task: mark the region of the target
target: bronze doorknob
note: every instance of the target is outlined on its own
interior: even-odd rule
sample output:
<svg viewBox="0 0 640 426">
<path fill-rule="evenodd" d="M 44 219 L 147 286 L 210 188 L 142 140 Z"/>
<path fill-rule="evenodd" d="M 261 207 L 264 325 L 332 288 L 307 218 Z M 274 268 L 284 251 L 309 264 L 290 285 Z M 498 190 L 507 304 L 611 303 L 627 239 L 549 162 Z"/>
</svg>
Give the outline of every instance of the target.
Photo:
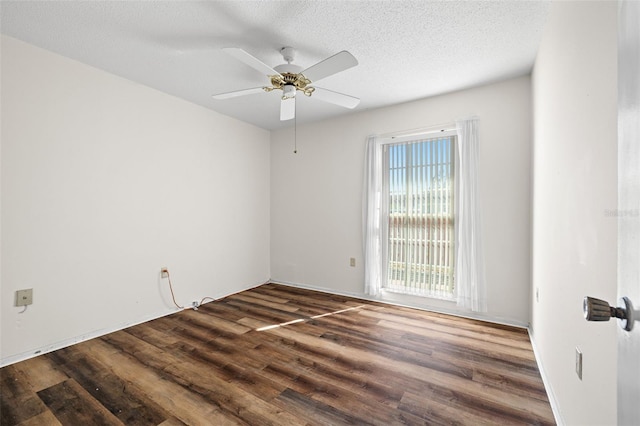
<svg viewBox="0 0 640 426">
<path fill-rule="evenodd" d="M 608 302 L 595 298 L 586 296 L 583 301 L 583 310 L 584 316 L 587 321 L 609 321 L 609 319 L 613 317 L 617 318 L 621 321 L 620 326 L 627 331 L 632 331 L 634 320 L 634 311 L 631 301 L 626 297 L 622 297 L 619 302 L 619 304 L 625 307 L 611 307 Z"/>
</svg>

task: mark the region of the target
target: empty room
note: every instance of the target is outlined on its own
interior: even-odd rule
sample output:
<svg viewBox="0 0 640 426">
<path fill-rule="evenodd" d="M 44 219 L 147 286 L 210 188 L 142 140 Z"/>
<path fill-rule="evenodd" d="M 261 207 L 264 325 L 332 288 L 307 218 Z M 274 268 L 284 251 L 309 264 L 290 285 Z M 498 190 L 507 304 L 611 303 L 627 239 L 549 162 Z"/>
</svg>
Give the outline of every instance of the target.
<svg viewBox="0 0 640 426">
<path fill-rule="evenodd" d="M 396 425 L 445 424 L 640 425 L 640 29 L 640 1 L 4 1 L 0 1 L 0 280 L 0 425 Z"/>
</svg>

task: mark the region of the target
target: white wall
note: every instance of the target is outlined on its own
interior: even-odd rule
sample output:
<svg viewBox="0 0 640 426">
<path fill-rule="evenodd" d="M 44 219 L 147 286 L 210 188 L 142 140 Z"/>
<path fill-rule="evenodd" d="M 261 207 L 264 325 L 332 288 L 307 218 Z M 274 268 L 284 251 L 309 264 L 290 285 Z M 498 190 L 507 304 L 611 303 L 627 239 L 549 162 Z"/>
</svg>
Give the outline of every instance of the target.
<svg viewBox="0 0 640 426">
<path fill-rule="evenodd" d="M 269 279 L 269 136 L 268 132 L 10 38 L 2 37 L 2 137 L 1 355 L 3 364 L 55 347 L 175 311 L 166 281 L 159 278 L 160 267 L 169 267 L 178 302 L 185 304 L 206 296 L 218 297 L 259 284 Z M 23 315 L 13 305 L 15 289 L 34 288 L 34 302 Z"/>
<path fill-rule="evenodd" d="M 272 132 L 271 155 L 271 264 L 272 278 L 277 281 L 363 296 L 361 208 L 365 139 L 368 134 L 379 134 L 445 123 L 473 114 L 480 118 L 482 212 L 487 266 L 486 271 L 488 286 L 488 318 L 526 326 L 529 319 L 530 295 L 530 157 L 531 114 L 530 77 L 522 77 L 503 82 L 391 107 L 357 113 L 329 121 L 301 126 L 297 130 L 298 155 L 293 153 L 293 128 Z M 456 311 L 454 303 L 412 298 L 393 297 L 402 303 L 448 311 Z M 356 268 L 349 267 L 349 257 L 357 258 Z"/>
<path fill-rule="evenodd" d="M 582 316 L 582 299 L 588 295 L 614 302 L 616 297 L 616 219 L 606 215 L 606 210 L 616 210 L 617 173 L 616 134 L 617 89 L 616 46 L 616 2 L 558 2 L 553 4 L 533 73 L 534 124 L 533 197 L 533 291 L 539 289 L 539 302 L 533 302 L 531 328 L 542 366 L 547 378 L 548 390 L 554 394 L 563 421 L 570 425 L 599 425 L 616 423 L 616 322 L 587 323 Z M 579 380 L 574 370 L 574 353 L 577 345 L 583 353 L 583 381 Z"/>
</svg>

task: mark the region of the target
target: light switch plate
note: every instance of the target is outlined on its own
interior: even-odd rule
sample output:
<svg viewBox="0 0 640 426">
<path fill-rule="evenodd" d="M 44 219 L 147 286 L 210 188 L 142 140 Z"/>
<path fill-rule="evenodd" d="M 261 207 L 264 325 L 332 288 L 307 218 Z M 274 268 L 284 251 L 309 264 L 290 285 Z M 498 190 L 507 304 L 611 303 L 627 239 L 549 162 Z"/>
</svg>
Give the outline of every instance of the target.
<svg viewBox="0 0 640 426">
<path fill-rule="evenodd" d="M 20 290 L 16 291 L 15 307 L 16 306 L 25 306 L 29 305 L 33 303 L 33 289 L 22 289 L 24 290 Z"/>
</svg>

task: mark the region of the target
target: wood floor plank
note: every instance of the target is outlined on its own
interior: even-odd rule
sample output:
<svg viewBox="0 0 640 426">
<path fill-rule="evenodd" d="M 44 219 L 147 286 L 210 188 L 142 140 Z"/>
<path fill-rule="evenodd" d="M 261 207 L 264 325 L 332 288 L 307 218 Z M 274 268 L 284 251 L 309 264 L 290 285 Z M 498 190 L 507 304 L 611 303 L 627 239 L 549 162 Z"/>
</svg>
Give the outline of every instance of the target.
<svg viewBox="0 0 640 426">
<path fill-rule="evenodd" d="M 89 357 L 77 351 L 77 347 L 72 346 L 61 351 L 57 351 L 49 355 L 52 360 L 56 361 L 63 371 L 80 385 L 103 406 L 126 425 L 156 425 L 171 417 L 165 411 L 111 371 L 109 368 L 93 357 Z"/>
<path fill-rule="evenodd" d="M 271 301 L 266 299 L 263 297 L 257 297 L 247 294 L 240 293 L 230 296 L 228 300 L 240 300 L 245 302 L 275 309 L 279 311 L 284 311 L 294 313 L 300 310 L 299 306 L 288 304 L 288 300 L 284 303 Z"/>
<path fill-rule="evenodd" d="M 481 383 L 492 384 L 503 387 L 509 387 L 516 393 L 546 400 L 546 392 L 538 374 L 533 374 L 527 371 L 522 372 L 512 363 L 507 365 L 499 360 L 494 360 L 488 357 L 469 359 L 462 356 L 451 356 L 450 352 L 446 353 L 433 346 L 425 348 L 416 348 L 415 344 L 407 343 L 400 339 L 393 339 L 393 345 L 384 343 L 385 339 L 368 339 L 360 333 L 354 333 L 352 329 L 345 331 L 333 325 L 328 325 L 324 322 L 324 328 L 330 330 L 321 336 L 336 341 L 348 342 L 356 347 L 373 351 L 394 359 L 404 359 L 417 364 L 427 365 L 426 360 L 439 360 L 445 363 L 467 371 L 466 375 Z M 508 368 L 509 374 L 504 376 L 505 368 Z"/>
<path fill-rule="evenodd" d="M 528 360 L 535 360 L 534 356 L 528 349 L 509 346 L 497 345 L 491 345 L 476 339 L 467 339 L 459 338 L 453 333 L 431 330 L 427 330 L 423 328 L 406 325 L 386 320 L 382 320 L 378 323 L 380 326 L 393 328 L 397 330 L 403 330 L 408 333 L 423 337 L 431 338 L 438 341 L 456 345 L 462 345 L 474 349 L 483 350 L 493 355 L 505 357 L 513 357 Z"/>
<path fill-rule="evenodd" d="M 30 389 L 35 392 L 39 391 L 65 381 L 68 377 L 65 373 L 61 371 L 58 365 L 50 360 L 47 356 L 40 356 L 15 364 L 15 368 L 22 373 L 24 377 L 29 377 Z"/>
<path fill-rule="evenodd" d="M 520 351 L 517 356 L 512 353 L 507 353 L 498 348 L 491 345 L 478 345 L 473 342 L 470 343 L 463 339 L 450 338 L 447 336 L 434 335 L 428 336 L 415 334 L 410 331 L 403 333 L 402 339 L 420 345 L 425 345 L 431 349 L 434 357 L 442 357 L 446 359 L 454 358 L 463 361 L 465 360 L 484 365 L 492 365 L 498 368 L 501 367 L 509 371 L 513 371 L 519 374 L 528 374 L 539 378 L 539 374 L 535 360 L 528 357 L 522 357 Z"/>
<path fill-rule="evenodd" d="M 332 352 L 346 354 L 351 358 L 364 360 L 372 364 L 381 365 L 385 364 L 395 372 L 399 374 L 418 377 L 428 385 L 443 388 L 449 387 L 471 399 L 481 400 L 483 404 L 492 404 L 503 409 L 515 418 L 531 416 L 530 408 L 539 409 L 543 408 L 542 402 L 521 397 L 495 388 L 492 393 L 487 393 L 485 388 L 480 384 L 464 378 L 444 372 L 402 361 L 390 362 L 379 355 L 356 349 L 344 347 L 331 342 L 320 342 L 317 337 L 304 334 L 294 330 L 294 326 L 285 329 L 279 328 L 266 331 L 282 337 L 290 337 L 298 341 L 305 342 L 310 345 L 329 347 Z"/>
<path fill-rule="evenodd" d="M 280 304 L 285 304 L 291 302 L 290 298 L 285 298 L 272 295 L 267 292 L 269 291 L 260 291 L 265 287 L 263 286 L 259 287 L 255 287 L 250 293 L 244 293 L 244 295 L 249 295 L 252 297 L 261 299 L 275 303 Z"/>
<path fill-rule="evenodd" d="M 456 406 L 449 404 L 444 404 L 431 398 L 431 399 L 418 396 L 410 392 L 406 392 L 403 397 L 399 406 L 399 410 L 410 413 L 425 420 L 430 424 L 458 424 L 487 425 L 496 425 L 496 418 L 488 416 L 483 416 L 472 413 L 466 410 L 461 410 Z"/>
<path fill-rule="evenodd" d="M 169 419 L 159 424 L 159 426 L 183 426 L 186 424 L 175 418 L 171 418 L 173 419 Z"/>
<path fill-rule="evenodd" d="M 442 333 L 454 334 L 458 338 L 464 337 L 469 339 L 478 340 L 482 342 L 492 343 L 520 349 L 530 350 L 530 346 L 528 342 L 521 340 L 516 340 L 510 337 L 498 336 L 494 334 L 476 332 L 467 330 L 463 328 L 453 328 L 451 324 L 447 325 L 416 319 L 409 319 L 395 315 L 385 313 L 362 310 L 359 314 L 369 316 L 385 321 L 385 323 L 392 322 L 398 324 L 402 327 L 411 327 L 413 330 L 423 328 L 429 331 L 434 331 Z"/>
<path fill-rule="evenodd" d="M 30 418 L 18 424 L 20 426 L 61 426 L 62 424 L 54 415 L 51 411 L 47 410 L 36 416 Z"/>
<path fill-rule="evenodd" d="M 303 348 L 298 347 L 295 351 L 288 349 L 281 350 L 281 352 L 293 352 L 295 356 L 286 358 L 285 356 L 278 357 L 277 361 L 272 362 L 262 370 L 266 375 L 281 374 L 270 367 L 274 365 L 286 365 L 301 370 L 309 370 L 326 382 L 363 395 L 379 404 L 396 407 L 402 396 L 404 389 L 400 389 L 389 384 L 377 381 L 376 378 L 360 374 L 356 371 L 341 368 L 345 364 L 339 360 L 333 362 L 323 357 L 319 357 L 305 352 Z M 269 354 L 277 353 L 278 349 L 269 351 Z M 265 343 L 261 347 L 267 347 L 270 343 Z"/>
<path fill-rule="evenodd" d="M 503 370 L 480 366 L 474 368 L 473 381 L 511 392 L 517 395 L 523 396 L 540 400 L 548 403 L 548 399 L 543 385 L 537 378 L 512 372 L 507 373 Z"/>
<path fill-rule="evenodd" d="M 245 315 L 254 318 L 261 319 L 268 322 L 277 324 L 299 319 L 304 317 L 297 313 L 253 304 L 244 300 L 232 299 L 225 299 L 225 303 L 245 313 Z"/>
<path fill-rule="evenodd" d="M 231 306 L 226 303 L 225 299 L 223 299 L 214 303 L 208 303 L 201 306 L 199 310 L 206 314 L 227 320 L 231 321 L 236 322 L 240 319 L 246 317 L 245 313 Z"/>
<path fill-rule="evenodd" d="M 17 424 L 24 421 L 42 414 L 47 408 L 34 391 L 28 376 L 20 369 L 13 365 L 0 369 L 0 424 L 4 425 Z"/>
<path fill-rule="evenodd" d="M 241 325 L 236 322 L 227 320 L 213 315 L 202 315 L 198 312 L 193 310 L 186 310 L 181 313 L 184 317 L 199 321 L 198 323 L 217 330 L 240 335 L 252 330 L 249 328 Z"/>
<path fill-rule="evenodd" d="M 182 340 L 179 334 L 172 334 L 171 331 L 165 330 L 159 330 L 153 325 L 159 323 L 153 320 L 152 322 L 140 324 L 134 327 L 127 328 L 123 331 L 139 339 L 155 346 L 159 349 L 164 349 L 174 344 L 178 343 Z M 116 352 L 117 349 L 113 348 Z"/>
<path fill-rule="evenodd" d="M 368 425 L 372 424 L 364 419 L 358 418 L 346 412 L 340 410 L 334 407 L 315 400 L 291 389 L 287 389 L 278 397 L 278 401 L 282 403 L 283 408 L 296 412 L 304 418 L 308 419 L 311 424 L 337 425 L 346 424 L 351 424 Z"/>
<path fill-rule="evenodd" d="M 250 356 L 240 357 L 236 356 L 232 357 L 225 356 L 210 350 L 197 348 L 183 342 L 180 347 L 181 351 L 188 352 L 193 360 L 199 362 L 203 363 L 202 368 L 215 369 L 216 376 L 229 383 L 233 383 L 248 391 L 266 400 L 270 400 L 283 390 L 285 386 L 282 384 L 264 379 L 260 372 L 271 360 L 267 359 L 254 359 Z"/>
<path fill-rule="evenodd" d="M 473 362 L 460 357 L 453 357 L 449 354 L 443 355 L 438 351 L 433 357 L 447 363 L 453 364 L 459 368 L 468 370 L 467 377 L 473 376 L 473 380 L 487 384 L 491 383 L 504 389 L 509 388 L 514 392 L 522 395 L 526 395 L 546 401 L 546 393 L 539 377 L 513 370 L 514 364 L 507 365 L 496 363 L 487 358 L 483 358 L 481 362 Z M 323 321 L 322 327 L 330 331 L 321 336 L 340 343 L 346 343 L 352 346 L 376 352 L 391 358 L 399 359 L 403 358 L 418 365 L 426 365 L 425 360 L 432 358 L 432 350 L 423 350 L 415 351 L 415 345 L 408 343 L 399 343 L 403 339 L 395 339 L 392 346 L 385 344 L 386 339 L 376 336 L 369 339 L 362 337 L 362 333 L 354 332 L 354 327 L 342 327 L 343 319 L 335 320 L 335 324 L 327 324 L 331 319 Z M 504 367 L 510 367 L 508 378 L 504 375 Z"/>
<path fill-rule="evenodd" d="M 361 305 L 361 301 L 348 297 L 326 293 L 322 293 L 314 291 L 284 286 L 267 284 L 256 289 L 259 292 L 267 292 L 267 294 L 279 295 L 284 298 L 288 298 L 289 302 L 301 307 L 310 306 L 323 310 L 325 312 L 331 312 L 355 306 Z M 376 302 L 366 302 L 373 306 L 377 306 Z"/>
<path fill-rule="evenodd" d="M 73 379 L 68 380 L 38 392 L 38 395 L 49 408 L 55 417 L 63 424 L 73 424 L 80 425 L 84 424 L 97 425 L 124 425 L 119 420 L 95 399 Z"/>
<path fill-rule="evenodd" d="M 526 330 L 458 317 L 275 284 L 268 284 L 203 305 L 197 310 L 185 310 L 0 369 L 0 420 L 2 425 L 74 425 L 79 424 L 176 425 L 415 425 L 554 424 L 554 419 Z"/>
<path fill-rule="evenodd" d="M 326 293 L 321 293 L 299 288 L 267 284 L 256 289 L 257 291 L 278 297 L 287 298 L 290 304 L 294 304 L 300 307 L 301 311 L 309 310 L 313 311 L 317 310 L 321 313 L 331 312 L 359 305 L 361 304 L 359 300 L 338 295 L 333 295 Z"/>
<path fill-rule="evenodd" d="M 478 320 L 449 315 L 442 313 L 432 312 L 400 306 L 382 304 L 381 306 L 370 310 L 385 313 L 391 313 L 395 316 L 449 326 L 456 329 L 470 330 L 480 334 L 490 334 L 498 336 L 507 336 L 511 339 L 529 342 L 528 334 L 526 329 L 509 325 L 493 323 L 487 328 L 487 322 Z"/>
<path fill-rule="evenodd" d="M 391 424 L 397 424 L 410 418 L 415 422 L 419 422 L 419 418 L 415 418 L 411 413 L 402 413 L 396 409 L 399 401 L 390 401 L 394 394 L 387 394 L 385 403 L 371 404 L 370 396 L 366 392 L 351 390 L 331 382 L 326 381 L 326 376 L 319 372 L 311 365 L 304 366 L 278 363 L 272 363 L 263 370 L 277 381 L 284 381 L 289 385 L 289 389 L 299 393 L 316 402 L 333 407 L 355 417 L 360 421 L 368 422 L 372 424 L 384 426 Z"/>
<path fill-rule="evenodd" d="M 323 333 L 318 337 L 324 340 L 320 345 L 325 345 L 324 341 L 329 341 L 345 348 L 357 350 L 358 356 L 362 356 L 362 353 L 373 354 L 382 358 L 377 359 L 387 358 L 388 362 L 400 361 L 427 368 L 466 378 L 472 378 L 473 374 L 472 369 L 458 365 L 447 360 L 434 358 L 426 354 L 403 348 L 398 346 L 394 347 L 381 343 L 352 336 L 346 333 L 339 334 L 334 332 L 332 333 Z M 308 334 L 313 334 L 304 329 L 304 325 L 300 325 L 296 324 L 296 330 L 300 330 Z"/>
<path fill-rule="evenodd" d="M 229 418 L 220 412 L 216 406 L 212 406 L 208 401 L 197 394 L 190 392 L 179 384 L 169 380 L 168 375 L 161 370 L 139 362 L 130 355 L 121 352 L 113 353 L 110 345 L 100 338 L 81 344 L 79 350 L 87 353 L 109 366 L 116 374 L 146 395 L 153 401 L 185 424 L 205 424 L 209 421 L 213 424 L 230 425 L 243 423 Z"/>
<path fill-rule="evenodd" d="M 213 364 L 201 362 L 203 357 L 199 358 L 187 356 L 192 352 L 181 350 L 182 351 L 160 354 L 150 345 L 133 337 L 128 337 L 126 333 L 117 333 L 117 339 L 111 339 L 110 343 L 116 344 L 126 352 L 131 355 L 138 358 L 140 362 L 146 361 L 148 357 L 159 357 L 167 363 L 162 370 L 166 374 L 166 378 L 179 384 L 190 391 L 215 404 L 223 414 L 231 417 L 236 415 L 238 419 L 252 425 L 259 421 L 271 424 L 295 424 L 295 419 L 287 413 L 280 411 L 237 386 L 233 386 L 230 379 L 222 376 L 220 368 L 212 368 Z M 153 359 L 149 365 L 159 365 L 159 359 Z M 266 386 L 260 389 L 263 393 L 267 388 Z"/>
</svg>

